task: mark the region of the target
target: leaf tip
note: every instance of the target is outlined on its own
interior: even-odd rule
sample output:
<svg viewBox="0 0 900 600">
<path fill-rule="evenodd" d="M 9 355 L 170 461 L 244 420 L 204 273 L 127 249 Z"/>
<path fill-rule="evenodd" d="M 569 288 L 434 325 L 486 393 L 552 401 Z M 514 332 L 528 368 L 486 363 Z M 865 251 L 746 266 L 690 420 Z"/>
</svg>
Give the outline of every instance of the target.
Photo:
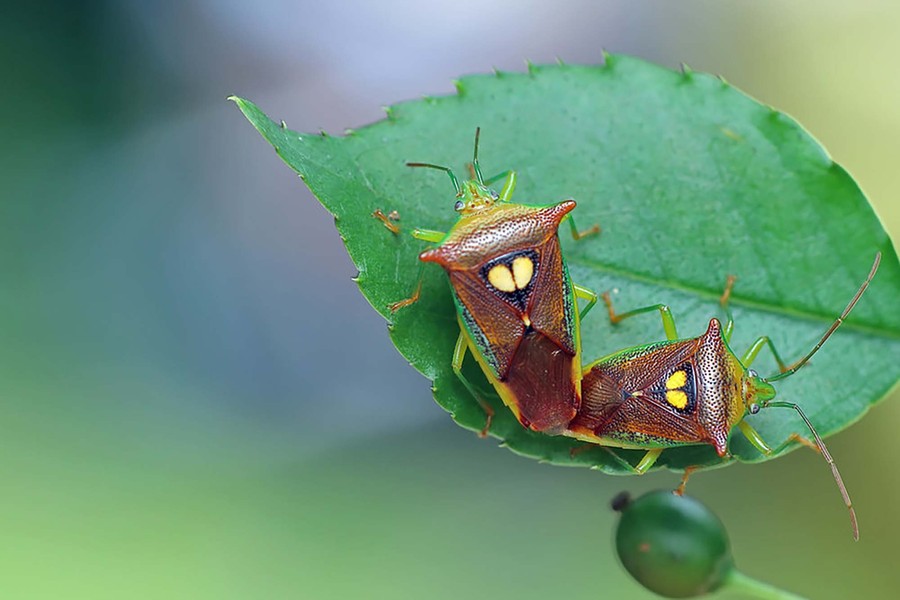
<svg viewBox="0 0 900 600">
<path fill-rule="evenodd" d="M 693 70 L 687 63 L 683 62 L 680 64 L 680 68 L 682 75 L 686 78 L 691 78 L 695 72 Z"/>
<path fill-rule="evenodd" d="M 230 95 L 226 97 L 226 100 L 234 103 L 238 108 L 243 113 L 249 118 L 248 111 L 255 107 L 252 103 L 236 95 Z"/>
<path fill-rule="evenodd" d="M 457 96 L 461 97 L 465 96 L 466 92 L 466 88 L 461 80 L 453 80 L 453 84 L 457 94 Z"/>
</svg>

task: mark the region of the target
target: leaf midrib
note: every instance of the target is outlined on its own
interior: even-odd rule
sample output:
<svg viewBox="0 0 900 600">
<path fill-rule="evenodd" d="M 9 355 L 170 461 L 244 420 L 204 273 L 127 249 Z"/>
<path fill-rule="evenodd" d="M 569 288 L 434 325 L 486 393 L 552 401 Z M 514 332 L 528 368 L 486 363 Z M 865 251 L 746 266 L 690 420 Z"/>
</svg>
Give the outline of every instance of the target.
<svg viewBox="0 0 900 600">
<path fill-rule="evenodd" d="M 721 292 L 711 292 L 702 288 L 661 280 L 655 277 L 642 275 L 601 262 L 588 260 L 581 257 L 567 257 L 567 262 L 596 272 L 608 274 L 641 283 L 681 292 L 718 303 Z M 840 314 L 826 314 L 798 309 L 786 306 L 777 306 L 742 298 L 732 294 L 729 304 L 733 306 L 741 306 L 762 312 L 794 318 L 799 318 L 822 323 L 830 325 Z M 845 321 L 841 326 L 841 330 L 850 330 L 866 334 L 870 336 L 891 340 L 900 340 L 900 331 Z"/>
</svg>

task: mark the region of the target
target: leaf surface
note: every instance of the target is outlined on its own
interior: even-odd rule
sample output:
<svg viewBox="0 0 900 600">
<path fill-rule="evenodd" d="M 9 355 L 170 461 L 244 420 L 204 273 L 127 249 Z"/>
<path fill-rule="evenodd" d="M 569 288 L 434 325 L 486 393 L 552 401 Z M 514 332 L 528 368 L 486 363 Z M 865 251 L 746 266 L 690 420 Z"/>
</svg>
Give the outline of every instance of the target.
<svg viewBox="0 0 900 600">
<path fill-rule="evenodd" d="M 731 344 L 739 356 L 761 335 L 769 335 L 786 361 L 796 360 L 812 348 L 864 279 L 877 251 L 884 253 L 879 273 L 854 313 L 806 368 L 777 384 L 780 400 L 799 403 L 823 436 L 851 425 L 895 386 L 900 376 L 900 267 L 894 247 L 857 184 L 795 120 L 751 99 L 720 79 L 694 72 L 676 73 L 627 56 L 611 55 L 603 66 L 531 66 L 527 72 L 471 76 L 459 80 L 457 95 L 406 102 L 390 108 L 386 119 L 340 137 L 296 133 L 276 124 L 248 100 L 234 99 L 245 115 L 330 212 L 359 272 L 359 289 L 389 323 L 392 340 L 408 362 L 434 382 L 434 397 L 460 425 L 476 431 L 484 425 L 484 413 L 450 369 L 458 327 L 445 273 L 435 265 L 426 265 L 421 301 L 392 315 L 387 305 L 411 295 L 419 270 L 417 255 L 426 246 L 408 235 L 393 236 L 371 213 L 397 210 L 404 232 L 417 228 L 447 231 L 455 221 L 453 189 L 443 172 L 404 167 L 408 160 L 449 166 L 462 176 L 471 157 L 473 131 L 482 128 L 479 158 L 486 175 L 513 169 L 519 174 L 513 202 L 543 204 L 573 198 L 579 203 L 574 213 L 581 229 L 600 222 L 604 233 L 576 242 L 561 234 L 574 281 L 598 292 L 610 290 L 619 311 L 657 303 L 670 304 L 682 338 L 701 334 L 712 316 L 722 316 L 717 302 L 729 273 L 738 277 L 731 299 L 736 327 Z M 590 466 L 612 473 L 628 473 L 601 447 L 569 455 L 582 442 L 525 431 L 502 404 L 471 359 L 465 371 L 498 410 L 491 433 L 517 453 L 559 464 Z M 612 326 L 600 305 L 582 323 L 583 358 L 586 362 L 627 347 L 665 338 L 659 318 L 653 312 Z M 773 448 L 793 433 L 809 434 L 793 410 L 773 408 L 747 418 Z M 711 447 L 697 446 L 665 451 L 656 466 L 722 465 Z M 736 458 L 750 462 L 765 460 L 740 434 L 732 435 L 730 447 Z M 766 376 L 778 370 L 770 354 L 764 350 L 753 367 Z M 634 465 L 642 451 L 616 451 Z"/>
</svg>

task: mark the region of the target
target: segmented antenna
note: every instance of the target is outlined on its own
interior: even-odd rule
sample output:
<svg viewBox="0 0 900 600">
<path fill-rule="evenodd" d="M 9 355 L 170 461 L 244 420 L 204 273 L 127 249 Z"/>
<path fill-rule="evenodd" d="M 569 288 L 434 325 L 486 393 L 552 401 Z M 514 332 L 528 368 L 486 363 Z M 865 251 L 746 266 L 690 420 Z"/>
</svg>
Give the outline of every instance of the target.
<svg viewBox="0 0 900 600">
<path fill-rule="evenodd" d="M 480 127 L 476 127 L 474 146 L 473 159 L 472 166 L 478 183 L 484 185 L 483 177 L 478 160 L 478 151 L 480 136 Z"/>
<path fill-rule="evenodd" d="M 771 382 L 783 379 L 795 373 L 809 361 L 844 321 L 860 299 L 870 284 L 879 266 L 881 258 L 880 251 L 875 257 L 871 270 L 866 278 L 839 317 L 834 321 L 815 346 L 808 354 L 794 364 L 775 375 L 765 380 Z M 793 403 L 785 402 L 770 402 L 765 404 L 766 407 L 781 407 L 794 409 L 800 416 L 807 426 L 814 437 L 816 446 L 830 467 L 835 481 L 839 489 L 844 502 L 849 511 L 854 540 L 859 540 L 859 529 L 856 515 L 848 492 L 833 458 L 811 422 L 799 406 Z"/>
<path fill-rule="evenodd" d="M 766 379 L 766 381 L 771 382 L 786 378 L 796 372 L 808 362 L 838 328 L 843 322 L 860 299 L 872 280 L 879 266 L 881 258 L 881 252 L 878 251 L 871 269 L 867 277 L 839 317 L 835 320 L 812 350 L 804 357 L 783 371 Z"/>
<path fill-rule="evenodd" d="M 455 189 L 457 197 L 461 196 L 462 192 L 458 181 L 455 175 L 450 168 L 438 165 L 428 163 L 408 162 L 405 166 L 412 167 L 419 167 L 432 168 L 446 172 L 449 176 Z"/>
<path fill-rule="evenodd" d="M 820 452 L 829 465 L 844 502 L 849 511 L 854 541 L 859 541 L 859 531 L 857 519 L 850 497 L 834 460 L 827 449 L 824 442 L 819 435 L 810 421 L 799 406 L 795 404 L 786 402 L 769 402 L 765 407 L 782 407 L 795 409 L 804 421 L 813 435 L 817 446 Z"/>
</svg>

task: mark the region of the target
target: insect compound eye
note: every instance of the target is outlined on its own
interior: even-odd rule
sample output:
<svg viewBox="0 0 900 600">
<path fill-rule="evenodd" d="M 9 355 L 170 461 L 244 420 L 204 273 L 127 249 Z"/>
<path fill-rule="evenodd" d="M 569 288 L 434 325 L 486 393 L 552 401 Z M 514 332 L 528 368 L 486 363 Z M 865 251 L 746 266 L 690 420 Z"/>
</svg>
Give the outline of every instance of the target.
<svg viewBox="0 0 900 600">
<path fill-rule="evenodd" d="M 752 378 L 754 378 L 758 377 L 758 372 L 752 369 L 749 369 L 747 372 L 748 376 Z"/>
<path fill-rule="evenodd" d="M 494 201 L 498 200 L 500 196 L 499 195 L 497 192 L 492 190 L 491 192 L 491 196 Z"/>
<path fill-rule="evenodd" d="M 455 207 L 454 207 L 456 211 L 462 211 L 465 205 L 462 200 L 458 200 L 455 204 Z"/>
<path fill-rule="evenodd" d="M 750 414 L 756 414 L 760 411 L 760 407 L 757 403 L 753 403 L 749 405 L 748 409 Z"/>
</svg>

